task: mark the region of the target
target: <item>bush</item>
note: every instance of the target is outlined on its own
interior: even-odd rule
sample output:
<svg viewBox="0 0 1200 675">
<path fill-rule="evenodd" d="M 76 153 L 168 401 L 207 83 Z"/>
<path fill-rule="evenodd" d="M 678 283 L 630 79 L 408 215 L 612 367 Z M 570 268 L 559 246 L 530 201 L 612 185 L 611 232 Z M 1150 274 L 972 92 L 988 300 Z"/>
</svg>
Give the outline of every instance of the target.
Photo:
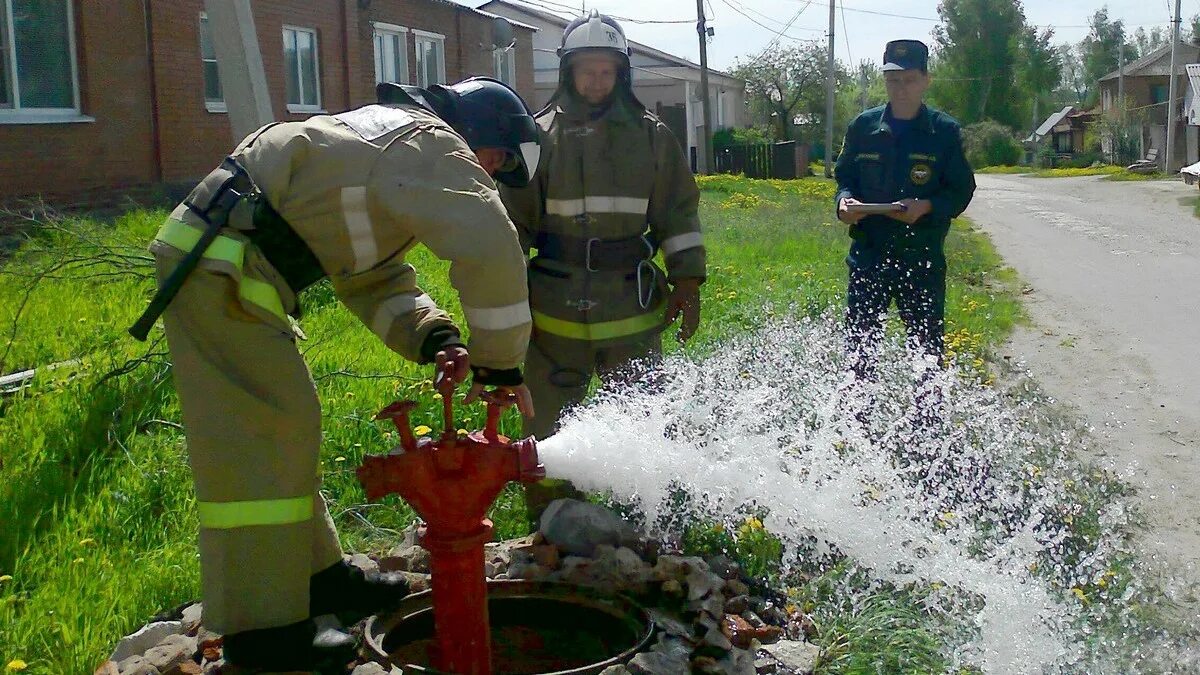
<svg viewBox="0 0 1200 675">
<path fill-rule="evenodd" d="M 721 129 L 713 133 L 713 148 L 723 148 L 738 145 L 766 143 L 773 141 L 770 131 L 762 128 L 754 127 L 750 128 L 731 128 Z"/>
<path fill-rule="evenodd" d="M 968 162 L 975 167 L 1000 166 L 1016 165 L 1019 161 L 1022 153 L 1020 145 L 1009 128 L 991 120 L 986 120 L 966 127 L 963 131 L 964 144 Z"/>
</svg>

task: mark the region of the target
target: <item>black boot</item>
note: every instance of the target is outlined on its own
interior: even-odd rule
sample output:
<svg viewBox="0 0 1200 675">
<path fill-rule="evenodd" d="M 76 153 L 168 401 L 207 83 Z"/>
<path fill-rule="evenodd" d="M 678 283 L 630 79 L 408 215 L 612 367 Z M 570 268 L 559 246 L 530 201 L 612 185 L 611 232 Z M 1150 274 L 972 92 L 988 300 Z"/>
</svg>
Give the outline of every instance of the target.
<svg viewBox="0 0 1200 675">
<path fill-rule="evenodd" d="M 409 594 L 409 587 L 406 579 L 397 574 L 365 573 L 362 569 L 342 561 L 313 575 L 310 581 L 310 615 L 317 616 L 334 613 L 345 625 L 351 625 L 368 616 L 392 609 Z"/>
<path fill-rule="evenodd" d="M 355 641 L 350 635 L 333 628 L 318 629 L 312 618 L 286 626 L 252 630 L 224 635 L 223 655 L 227 664 L 251 671 L 297 671 L 344 672 L 347 664 L 356 659 Z"/>
</svg>

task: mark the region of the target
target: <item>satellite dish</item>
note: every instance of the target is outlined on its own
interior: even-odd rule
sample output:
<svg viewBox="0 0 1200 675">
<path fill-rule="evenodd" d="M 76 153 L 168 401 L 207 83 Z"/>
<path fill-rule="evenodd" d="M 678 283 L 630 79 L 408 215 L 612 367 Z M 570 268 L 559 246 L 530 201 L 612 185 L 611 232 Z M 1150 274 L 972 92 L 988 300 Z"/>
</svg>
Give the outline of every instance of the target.
<svg viewBox="0 0 1200 675">
<path fill-rule="evenodd" d="M 498 16 L 493 19 L 492 28 L 492 49 L 509 49 L 515 44 L 516 40 L 513 26 L 509 20 L 503 17 Z"/>
</svg>

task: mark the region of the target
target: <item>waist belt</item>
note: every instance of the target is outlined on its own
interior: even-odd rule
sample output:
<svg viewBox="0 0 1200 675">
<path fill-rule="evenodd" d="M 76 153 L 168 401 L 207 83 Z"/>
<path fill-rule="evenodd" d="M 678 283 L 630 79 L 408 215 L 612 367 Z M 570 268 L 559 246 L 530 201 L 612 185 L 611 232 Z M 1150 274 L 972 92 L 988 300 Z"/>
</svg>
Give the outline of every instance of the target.
<svg viewBox="0 0 1200 675">
<path fill-rule="evenodd" d="M 184 201 L 184 205 L 206 224 L 196 241 L 159 287 L 146 310 L 128 331 L 136 339 L 144 341 L 150 329 L 176 296 L 186 279 L 195 269 L 223 228 L 228 226 L 231 212 L 244 201 L 253 205 L 253 229 L 243 232 L 262 252 L 267 261 L 278 271 L 290 288 L 297 293 L 326 276 L 312 251 L 267 201 L 244 168 L 233 157 L 226 157 L 222 164 L 199 184 Z"/>
<path fill-rule="evenodd" d="M 541 233 L 535 238 L 539 257 L 569 265 L 583 267 L 590 271 L 616 271 L 634 269 L 642 262 L 653 258 L 657 248 L 644 236 L 639 236 L 615 240 L 590 239 L 545 233 Z"/>
</svg>

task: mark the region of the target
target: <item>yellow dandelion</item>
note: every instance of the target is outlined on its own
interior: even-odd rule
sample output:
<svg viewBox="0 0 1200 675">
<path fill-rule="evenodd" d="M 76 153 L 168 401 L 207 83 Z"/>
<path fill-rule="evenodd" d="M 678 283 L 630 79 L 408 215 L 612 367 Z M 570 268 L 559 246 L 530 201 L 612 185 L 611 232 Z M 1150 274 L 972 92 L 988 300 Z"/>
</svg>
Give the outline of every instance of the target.
<svg viewBox="0 0 1200 675">
<path fill-rule="evenodd" d="M 4 574 L 6 575 L 0 575 L 0 583 L 3 583 L 8 582 L 13 580 L 13 577 L 10 575 Z"/>
<path fill-rule="evenodd" d="M 342 462 L 346 461 L 346 457 L 344 456 L 338 456 L 334 458 L 335 463 L 336 462 Z"/>
<path fill-rule="evenodd" d="M 6 672 L 18 672 L 26 670 L 28 668 L 28 664 L 24 661 L 20 659 L 12 659 L 6 666 Z"/>
<path fill-rule="evenodd" d="M 414 433 L 419 436 L 423 436 L 429 434 L 432 430 L 430 426 L 424 425 L 419 425 L 413 429 Z"/>
<path fill-rule="evenodd" d="M 1073 587 L 1071 591 L 1079 600 L 1082 604 L 1086 605 L 1090 604 L 1090 600 L 1088 598 L 1086 594 L 1081 588 L 1077 587 Z"/>
</svg>

